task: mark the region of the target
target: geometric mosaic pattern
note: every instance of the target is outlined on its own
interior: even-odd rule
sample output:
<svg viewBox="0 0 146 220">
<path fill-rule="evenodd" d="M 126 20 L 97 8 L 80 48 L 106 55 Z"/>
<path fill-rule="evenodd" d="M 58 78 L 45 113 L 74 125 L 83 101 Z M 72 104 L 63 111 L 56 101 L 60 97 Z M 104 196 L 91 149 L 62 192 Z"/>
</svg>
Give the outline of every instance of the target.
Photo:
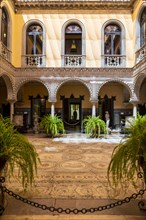
<svg viewBox="0 0 146 220">
<path fill-rule="evenodd" d="M 107 169 L 111 156 L 113 150 L 116 144 L 102 143 L 69 143 L 55 142 L 50 138 L 32 135 L 28 137 L 31 143 L 35 145 L 41 159 L 41 163 L 38 167 L 38 173 L 35 184 L 35 187 L 27 192 L 23 192 L 20 186 L 19 181 L 16 182 L 16 178 L 10 180 L 12 181 L 6 183 L 8 188 L 17 193 L 19 193 L 24 196 L 28 196 L 34 198 L 41 198 L 72 199 L 82 199 L 119 198 L 123 198 L 132 195 L 136 190 L 131 185 L 127 184 L 127 192 L 123 191 L 117 192 L 110 187 L 107 182 Z M 141 182 L 139 182 L 139 187 L 142 188 Z"/>
</svg>

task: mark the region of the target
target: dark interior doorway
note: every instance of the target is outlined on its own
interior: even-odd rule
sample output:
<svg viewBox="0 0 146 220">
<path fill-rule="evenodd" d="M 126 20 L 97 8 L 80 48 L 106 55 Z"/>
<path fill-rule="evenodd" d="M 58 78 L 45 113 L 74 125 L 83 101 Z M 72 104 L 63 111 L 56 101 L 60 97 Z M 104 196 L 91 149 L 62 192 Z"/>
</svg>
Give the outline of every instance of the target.
<svg viewBox="0 0 146 220">
<path fill-rule="evenodd" d="M 66 132 L 67 131 L 81 131 L 82 114 L 82 100 L 85 98 L 82 96 L 78 97 L 80 98 L 75 98 L 73 94 L 69 97 L 71 98 L 65 98 L 65 96 L 61 96 L 60 99 L 61 99 L 63 103 L 62 117 L 64 124 Z"/>
<path fill-rule="evenodd" d="M 29 99 L 31 102 L 31 124 L 33 127 L 33 120 L 34 114 L 35 112 L 38 116 L 40 121 L 40 119 L 46 114 L 46 100 L 49 98 L 46 96 L 42 97 L 38 94 L 36 97 L 30 96 L 29 95 Z"/>
<path fill-rule="evenodd" d="M 109 127 L 114 128 L 114 101 L 117 99 L 115 98 L 117 97 L 113 96 L 109 98 L 106 94 L 102 99 L 99 95 L 98 100 L 99 100 L 98 103 L 99 108 L 98 111 L 99 109 L 99 114 L 102 120 L 106 121 L 105 115 L 106 117 L 106 112 L 110 113 L 109 114 L 109 116 L 110 122 Z"/>
</svg>

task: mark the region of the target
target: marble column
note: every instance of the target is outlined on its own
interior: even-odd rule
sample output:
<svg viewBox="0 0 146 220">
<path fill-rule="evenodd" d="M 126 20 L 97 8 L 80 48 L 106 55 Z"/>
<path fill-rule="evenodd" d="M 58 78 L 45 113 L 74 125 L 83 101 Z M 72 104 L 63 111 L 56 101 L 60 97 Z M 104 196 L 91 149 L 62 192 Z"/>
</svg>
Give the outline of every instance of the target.
<svg viewBox="0 0 146 220">
<path fill-rule="evenodd" d="M 14 110 L 14 106 L 15 100 L 8 100 L 10 104 L 10 119 L 13 123 Z"/>
<path fill-rule="evenodd" d="M 131 97 L 130 102 L 133 106 L 133 116 L 136 120 L 137 116 L 137 106 L 139 102 L 137 99 L 132 99 Z"/>
<path fill-rule="evenodd" d="M 51 106 L 51 116 L 54 117 L 55 113 L 55 103 L 52 103 Z"/>
<path fill-rule="evenodd" d="M 96 116 L 96 104 L 94 103 L 92 103 L 92 116 Z"/>
</svg>

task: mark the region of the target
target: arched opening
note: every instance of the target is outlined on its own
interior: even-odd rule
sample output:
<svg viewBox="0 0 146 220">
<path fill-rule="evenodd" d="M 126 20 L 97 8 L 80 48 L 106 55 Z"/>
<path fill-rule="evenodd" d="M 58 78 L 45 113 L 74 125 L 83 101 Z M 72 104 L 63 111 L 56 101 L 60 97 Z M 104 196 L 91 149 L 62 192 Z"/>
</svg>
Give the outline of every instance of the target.
<svg viewBox="0 0 146 220">
<path fill-rule="evenodd" d="M 57 114 L 61 116 L 63 120 L 65 128 L 67 132 L 74 131 L 78 131 L 80 132 L 83 128 L 83 120 L 87 115 L 91 115 L 92 107 L 90 101 L 90 94 L 88 88 L 82 83 L 76 80 L 70 80 L 72 81 L 65 82 L 59 89 L 57 93 L 57 97 L 56 110 Z"/>
<path fill-rule="evenodd" d="M 3 116 L 4 117 L 10 117 L 10 105 L 8 101 L 7 100 L 7 89 L 6 84 L 3 78 L 4 77 L 0 77 L 0 94 L 3 94 L 1 95 L 0 96 L 0 112 Z"/>
<path fill-rule="evenodd" d="M 106 121 L 106 115 L 107 111 L 109 113 L 110 123 L 110 127 L 113 129 L 117 129 L 121 127 L 121 123 L 122 121 L 125 122 L 126 118 L 127 117 L 132 116 L 132 104 L 129 103 L 130 95 L 129 91 L 127 88 L 127 87 L 120 83 L 115 81 L 111 81 L 103 85 L 100 90 L 99 93 L 98 113 L 103 120 Z"/>
<path fill-rule="evenodd" d="M 138 111 L 140 115 L 145 115 L 146 113 L 146 78 L 143 79 L 145 80 L 143 80 L 141 85 L 140 88 L 139 94 L 140 104 L 138 106 Z"/>
<path fill-rule="evenodd" d="M 47 100 L 48 100 L 48 92 L 44 85 L 40 82 L 36 81 L 31 81 L 26 83 L 25 83 L 19 90 L 17 94 L 17 101 L 15 104 L 15 111 L 14 120 L 16 125 L 22 127 L 23 131 L 28 131 L 28 129 L 32 130 L 34 123 L 34 116 L 36 113 L 39 120 L 40 121 L 43 116 L 48 113 L 50 113 L 50 106 Z"/>
</svg>

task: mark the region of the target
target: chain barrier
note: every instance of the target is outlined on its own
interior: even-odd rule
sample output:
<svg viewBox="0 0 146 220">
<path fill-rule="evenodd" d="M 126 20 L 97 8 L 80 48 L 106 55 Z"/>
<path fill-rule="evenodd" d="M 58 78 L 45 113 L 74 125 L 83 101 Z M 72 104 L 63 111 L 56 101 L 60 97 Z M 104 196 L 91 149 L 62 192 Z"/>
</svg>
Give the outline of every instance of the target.
<svg viewBox="0 0 146 220">
<path fill-rule="evenodd" d="M 146 189 L 142 189 L 137 193 L 132 194 L 130 197 L 126 197 L 122 200 L 119 200 L 117 201 L 106 205 L 100 206 L 93 208 L 85 209 L 87 208 L 77 209 L 72 209 L 68 208 L 64 209 L 60 207 L 58 208 L 52 207 L 54 206 L 49 206 L 32 201 L 22 197 L 22 196 L 19 195 L 8 189 L 4 186 L 1 184 L 5 182 L 5 178 L 4 177 L 0 177 L 0 181 L 1 187 L 3 194 L 4 192 L 6 193 L 10 196 L 16 198 L 14 199 L 20 200 L 20 201 L 36 208 L 39 208 L 43 210 L 47 210 L 51 212 L 64 213 L 69 214 L 74 213 L 72 214 L 77 214 L 82 213 L 80 214 L 92 213 L 100 211 L 105 211 L 103 210 L 111 209 L 115 207 L 120 206 L 126 203 L 128 203 L 132 200 L 135 200 L 138 196 L 142 196 L 146 191 Z M 138 205 L 141 210 L 145 210 L 144 207 L 144 202 L 142 201 L 141 200 L 138 204 Z M 2 208 L 2 211 L 4 211 L 4 207 L 1 207 L 0 206 L 0 210 Z"/>
</svg>

